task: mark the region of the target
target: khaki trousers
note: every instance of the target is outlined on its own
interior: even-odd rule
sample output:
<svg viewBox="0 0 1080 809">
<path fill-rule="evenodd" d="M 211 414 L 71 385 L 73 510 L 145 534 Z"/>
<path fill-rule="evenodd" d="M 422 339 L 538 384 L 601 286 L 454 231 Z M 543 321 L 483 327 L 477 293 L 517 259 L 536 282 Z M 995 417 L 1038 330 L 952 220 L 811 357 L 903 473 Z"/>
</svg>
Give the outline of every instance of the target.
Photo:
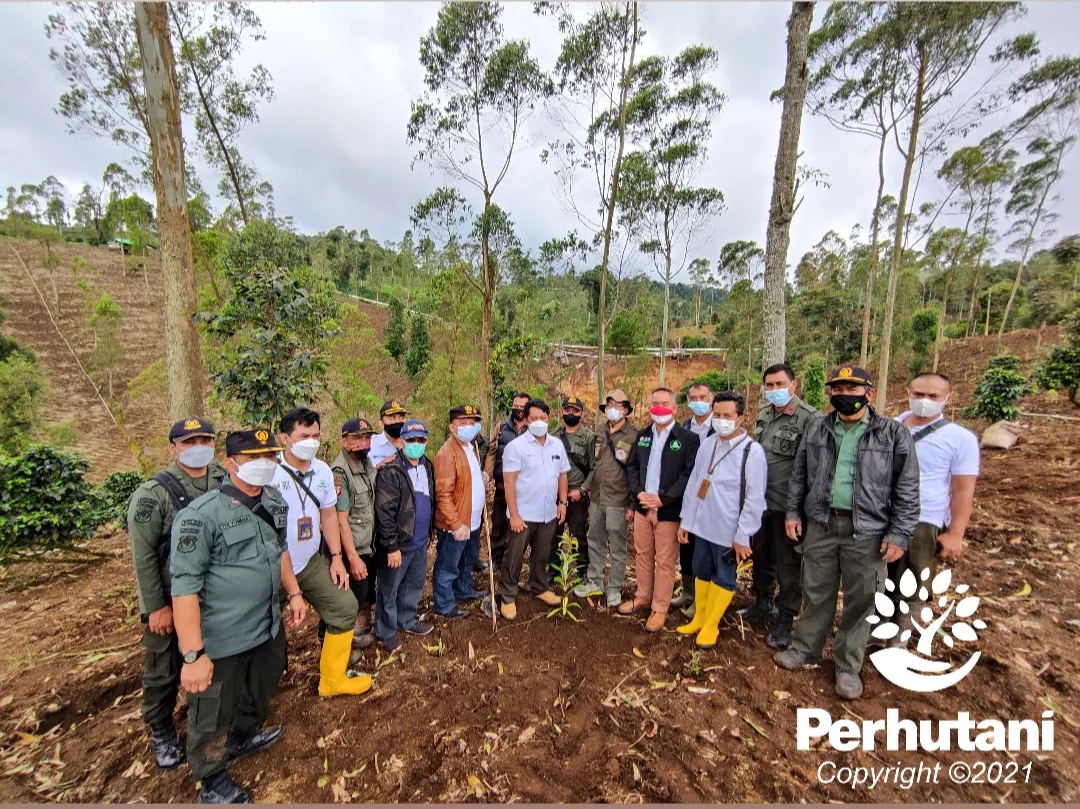
<svg viewBox="0 0 1080 809">
<path fill-rule="evenodd" d="M 645 515 L 636 512 L 634 519 L 634 541 L 636 556 L 635 565 L 637 581 L 635 600 L 641 602 L 650 602 L 652 611 L 667 615 L 676 577 L 676 567 L 679 557 L 679 544 L 677 538 L 678 522 L 659 522 L 654 526 Z"/>
</svg>

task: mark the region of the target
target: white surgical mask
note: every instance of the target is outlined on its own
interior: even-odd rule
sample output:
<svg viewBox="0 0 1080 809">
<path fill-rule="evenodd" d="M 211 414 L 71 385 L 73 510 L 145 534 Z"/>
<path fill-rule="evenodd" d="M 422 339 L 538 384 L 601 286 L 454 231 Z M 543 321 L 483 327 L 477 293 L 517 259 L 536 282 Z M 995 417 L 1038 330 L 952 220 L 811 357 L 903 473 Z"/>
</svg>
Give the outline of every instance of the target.
<svg viewBox="0 0 1080 809">
<path fill-rule="evenodd" d="M 548 422 L 541 420 L 529 423 L 528 428 L 529 432 L 534 436 L 538 438 L 544 436 L 548 433 Z"/>
<path fill-rule="evenodd" d="M 945 406 L 946 401 L 935 401 L 928 398 L 909 398 L 909 405 L 912 412 L 916 417 L 923 418 L 928 418 L 937 416 L 941 414 Z"/>
<path fill-rule="evenodd" d="M 270 484 L 274 479 L 278 464 L 269 458 L 259 458 L 238 466 L 237 476 L 245 483 L 251 486 L 261 488 Z"/>
<path fill-rule="evenodd" d="M 456 434 L 459 440 L 466 444 L 471 442 L 480 432 L 481 428 L 481 424 L 474 424 L 470 425 L 466 425 L 458 426 Z"/>
<path fill-rule="evenodd" d="M 178 461 L 186 467 L 193 469 L 200 469 L 206 467 L 213 459 L 215 451 L 213 445 L 196 445 L 185 449 L 179 452 L 177 456 Z"/>
<path fill-rule="evenodd" d="M 732 434 L 737 429 L 737 421 L 733 420 L 718 418 L 713 418 L 711 423 L 714 430 L 720 437 L 726 437 Z"/>
<path fill-rule="evenodd" d="M 312 438 L 294 442 L 290 449 L 293 455 L 300 460 L 305 461 L 310 461 L 315 457 L 321 445 L 320 440 Z"/>
<path fill-rule="evenodd" d="M 670 423 L 673 419 L 673 415 L 659 416 L 654 414 L 650 414 L 652 419 L 655 424 L 662 427 Z"/>
<path fill-rule="evenodd" d="M 624 418 L 623 409 L 616 407 L 606 408 L 605 415 L 609 422 L 616 423 Z"/>
</svg>

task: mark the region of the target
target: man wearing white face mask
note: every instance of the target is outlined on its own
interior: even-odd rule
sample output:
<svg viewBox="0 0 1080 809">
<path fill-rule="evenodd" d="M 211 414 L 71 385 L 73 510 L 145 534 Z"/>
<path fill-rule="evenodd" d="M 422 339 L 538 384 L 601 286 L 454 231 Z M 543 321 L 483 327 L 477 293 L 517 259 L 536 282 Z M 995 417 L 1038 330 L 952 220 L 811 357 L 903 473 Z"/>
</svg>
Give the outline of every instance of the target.
<svg viewBox="0 0 1080 809">
<path fill-rule="evenodd" d="M 198 417 L 176 421 L 169 433 L 169 453 L 173 460 L 168 467 L 145 482 L 133 493 L 129 502 L 127 525 L 136 575 L 141 616 L 145 626 L 142 643 L 145 650 L 144 661 L 142 715 L 151 730 L 151 746 L 158 768 L 173 769 L 184 761 L 184 752 L 172 721 L 180 682 L 181 658 L 174 629 L 170 586 L 169 561 L 173 521 L 178 511 L 200 496 L 217 488 L 228 476 L 218 464 L 213 464 L 215 433 L 211 423 Z"/>
<path fill-rule="evenodd" d="M 910 545 L 899 561 L 887 565 L 889 577 L 896 583 L 895 596 L 900 599 L 899 582 L 905 571 L 912 570 L 918 581 L 923 581 L 923 570 L 929 570 L 927 580 L 933 579 L 937 568 L 937 558 L 952 559 L 962 555 L 964 535 L 972 513 L 975 487 L 980 468 L 979 441 L 972 432 L 946 419 L 943 412 L 951 397 L 951 383 L 943 374 L 925 372 L 908 383 L 909 410 L 897 418 L 912 432 L 920 471 L 920 516 Z M 890 645 L 906 645 L 904 634 L 910 627 L 910 611 L 901 616 L 901 632 L 890 641 Z M 919 608 L 910 602 L 913 611 Z"/>
<path fill-rule="evenodd" d="M 695 433 L 702 443 L 708 437 L 714 434 L 712 412 L 713 391 L 708 384 L 701 382 L 693 382 L 687 390 L 687 405 L 693 415 L 682 423 L 683 427 Z M 679 594 L 671 600 L 671 607 L 680 607 L 685 615 L 692 618 L 695 614 L 695 578 L 693 573 L 694 539 L 691 535 L 688 542 L 680 545 L 679 565 L 682 581 L 682 586 Z"/>
<path fill-rule="evenodd" d="M 349 587 L 349 574 L 343 563 L 341 537 L 336 507 L 337 497 L 333 472 L 327 464 L 315 457 L 321 443 L 320 414 L 307 408 L 296 408 L 284 414 L 279 425 L 279 439 L 284 449 L 272 483 L 288 504 L 287 537 L 291 565 L 305 600 L 314 607 L 326 628 L 322 646 L 319 692 L 321 696 L 364 693 L 372 683 L 369 677 L 349 677 L 347 671 L 358 613 L 358 601 Z"/>
</svg>

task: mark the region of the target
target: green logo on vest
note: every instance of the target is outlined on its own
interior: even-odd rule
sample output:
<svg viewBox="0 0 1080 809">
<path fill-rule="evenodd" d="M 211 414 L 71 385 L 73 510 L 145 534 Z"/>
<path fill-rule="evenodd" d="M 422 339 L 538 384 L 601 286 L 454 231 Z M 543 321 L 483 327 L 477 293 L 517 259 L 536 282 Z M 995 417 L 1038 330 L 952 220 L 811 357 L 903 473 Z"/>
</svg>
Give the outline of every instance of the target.
<svg viewBox="0 0 1080 809">
<path fill-rule="evenodd" d="M 682 446 L 681 442 L 677 439 L 670 442 L 669 447 L 672 451 L 677 451 L 681 450 Z"/>
</svg>

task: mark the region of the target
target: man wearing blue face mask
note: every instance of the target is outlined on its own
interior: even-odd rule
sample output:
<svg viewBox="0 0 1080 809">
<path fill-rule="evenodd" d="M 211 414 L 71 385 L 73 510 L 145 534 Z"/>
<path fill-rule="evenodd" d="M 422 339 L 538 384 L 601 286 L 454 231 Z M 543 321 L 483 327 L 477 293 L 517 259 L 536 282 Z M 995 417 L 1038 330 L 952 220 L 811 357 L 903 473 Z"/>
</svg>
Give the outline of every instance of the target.
<svg viewBox="0 0 1080 809">
<path fill-rule="evenodd" d="M 182 662 L 173 623 L 169 561 L 173 520 L 179 510 L 200 496 L 216 488 L 229 477 L 221 466 L 214 462 L 215 432 L 211 423 L 199 418 L 190 418 L 175 422 L 169 433 L 169 453 L 173 460 L 168 467 L 145 482 L 133 494 L 129 503 L 127 523 L 136 575 L 141 616 L 145 626 L 142 643 L 145 650 L 142 711 L 144 720 L 151 728 L 151 747 L 158 767 L 164 770 L 174 769 L 185 760 L 184 751 L 173 723 Z"/>
<path fill-rule="evenodd" d="M 768 467 L 768 482 L 766 492 L 766 509 L 761 527 L 752 540 L 752 580 L 757 602 L 740 613 L 745 621 L 754 622 L 776 619 L 766 642 L 771 648 L 782 650 L 790 646 L 794 621 L 801 604 L 800 572 L 801 558 L 794 542 L 787 537 L 785 530 L 785 513 L 788 484 L 798 447 L 809 424 L 821 414 L 795 394 L 798 384 L 793 369 L 785 363 L 777 363 L 764 370 L 763 381 L 766 402 L 758 411 L 755 436 L 765 451 Z"/>
<path fill-rule="evenodd" d="M 695 433 L 703 444 L 706 438 L 714 434 L 712 423 L 712 404 L 714 393 L 708 384 L 701 382 L 693 382 L 687 390 L 687 404 L 693 415 L 682 424 L 683 427 Z M 682 587 L 678 595 L 671 599 L 671 607 L 679 607 L 686 616 L 693 618 L 696 614 L 695 591 L 695 577 L 693 573 L 693 562 L 695 550 L 695 535 L 689 535 L 688 541 L 680 546 L 680 557 L 679 561 L 682 583 Z"/>
</svg>

